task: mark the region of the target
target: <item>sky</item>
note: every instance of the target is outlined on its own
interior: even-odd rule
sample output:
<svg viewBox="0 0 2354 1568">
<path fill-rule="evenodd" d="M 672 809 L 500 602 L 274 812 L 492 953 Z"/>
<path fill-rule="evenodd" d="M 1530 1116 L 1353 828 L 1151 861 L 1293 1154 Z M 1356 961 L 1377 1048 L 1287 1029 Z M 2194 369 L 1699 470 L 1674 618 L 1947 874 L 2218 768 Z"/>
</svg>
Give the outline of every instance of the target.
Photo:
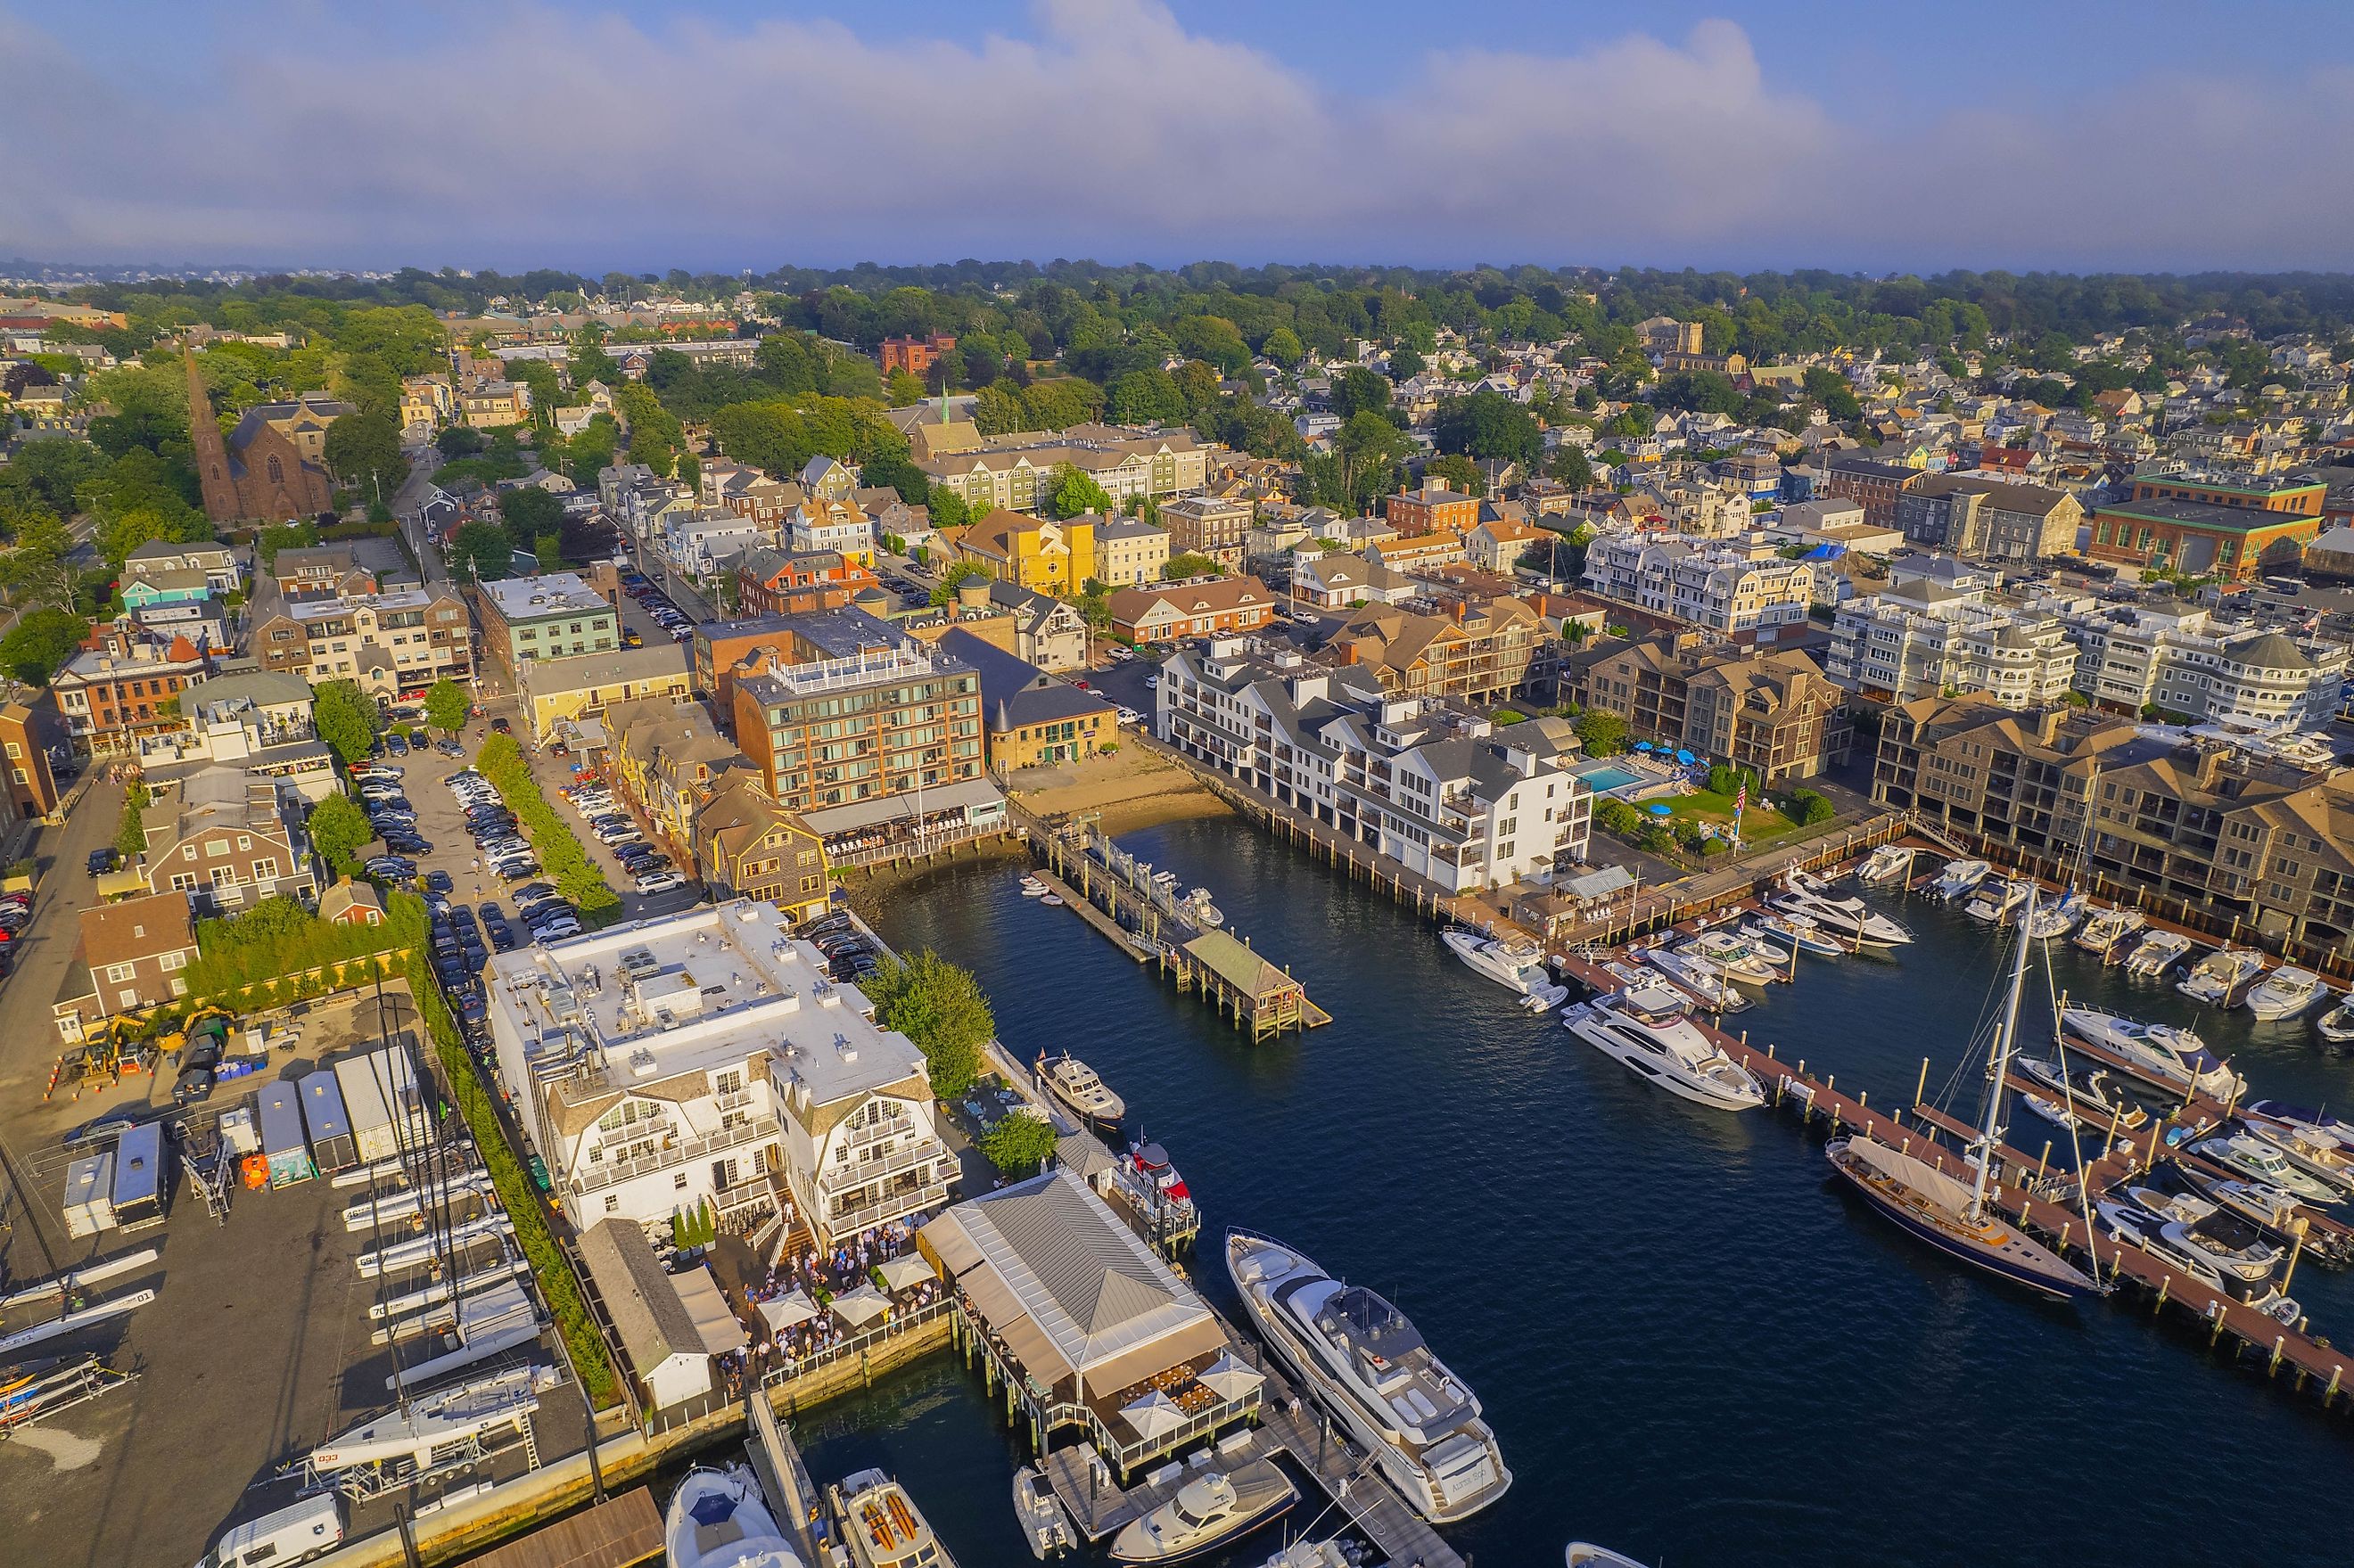
<svg viewBox="0 0 2354 1568">
<path fill-rule="evenodd" d="M 2344 270 L 2354 256 L 2354 42 L 2340 0 L 1982 0 L 1970 5 L 1824 0 L 1590 5 L 1582 0 L 413 0 L 395 6 L 323 0 L 78 0 L 66 6 L 0 1 L 0 255 L 49 261 L 726 270 L 981 259 L 1283 261 L 1903 270 Z"/>
</svg>

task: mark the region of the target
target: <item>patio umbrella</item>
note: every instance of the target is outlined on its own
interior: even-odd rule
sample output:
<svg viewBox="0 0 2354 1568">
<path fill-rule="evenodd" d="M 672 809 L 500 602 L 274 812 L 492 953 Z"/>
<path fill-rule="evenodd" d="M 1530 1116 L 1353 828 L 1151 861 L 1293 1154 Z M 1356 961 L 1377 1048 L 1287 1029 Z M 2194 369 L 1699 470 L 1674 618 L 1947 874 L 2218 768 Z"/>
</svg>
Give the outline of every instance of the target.
<svg viewBox="0 0 2354 1568">
<path fill-rule="evenodd" d="M 1654 749 L 1653 744 L 1647 741 L 1636 741 L 1633 749 L 1640 752 L 1649 753 Z"/>
<path fill-rule="evenodd" d="M 1693 754 L 1685 749 L 1679 749 L 1674 753 L 1675 759 L 1678 763 L 1688 766 L 1693 763 L 1696 759 Z"/>
<path fill-rule="evenodd" d="M 1198 1375 L 1198 1381 L 1225 1400 L 1235 1403 L 1264 1383 L 1264 1376 L 1227 1353 Z"/>
<path fill-rule="evenodd" d="M 803 1290 L 797 1289 L 785 1296 L 758 1303 L 758 1309 L 772 1332 L 814 1319 L 819 1313 Z"/>
<path fill-rule="evenodd" d="M 1155 1388 L 1145 1396 L 1122 1407 L 1121 1412 L 1142 1438 L 1149 1440 L 1183 1424 L 1186 1418 L 1181 1407 L 1163 1392 Z"/>
<path fill-rule="evenodd" d="M 856 1289 L 835 1296 L 831 1304 L 832 1309 L 852 1328 L 861 1328 L 890 1309 L 890 1301 L 869 1284 L 862 1284 Z"/>
<path fill-rule="evenodd" d="M 888 1288 L 895 1291 L 906 1289 L 937 1277 L 932 1266 L 918 1254 L 907 1254 L 884 1262 L 878 1266 Z"/>
</svg>

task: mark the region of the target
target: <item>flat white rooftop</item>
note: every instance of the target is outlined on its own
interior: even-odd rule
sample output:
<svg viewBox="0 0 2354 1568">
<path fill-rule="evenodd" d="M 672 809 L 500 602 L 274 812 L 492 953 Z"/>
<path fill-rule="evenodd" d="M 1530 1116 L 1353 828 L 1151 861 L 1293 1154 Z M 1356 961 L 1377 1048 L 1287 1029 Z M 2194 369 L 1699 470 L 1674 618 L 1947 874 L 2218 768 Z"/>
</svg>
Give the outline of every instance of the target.
<svg viewBox="0 0 2354 1568">
<path fill-rule="evenodd" d="M 495 579 L 480 584 L 481 592 L 491 600 L 500 615 L 510 623 L 609 609 L 609 602 L 575 572 L 558 572 L 529 577 Z"/>
<path fill-rule="evenodd" d="M 772 903 L 739 900 L 615 927 L 546 947 L 532 947 L 493 958 L 485 985 L 495 1024 L 512 1030 L 533 1062 L 555 1062 L 601 1050 L 607 1086 L 617 1090 L 691 1072 L 725 1070 L 766 1051 L 773 1082 L 791 1097 L 820 1105 L 869 1092 L 924 1071 L 923 1054 L 905 1035 L 875 1026 L 869 1001 L 855 988 L 829 980 L 825 958 L 812 945 L 790 938 L 789 917 Z"/>
</svg>

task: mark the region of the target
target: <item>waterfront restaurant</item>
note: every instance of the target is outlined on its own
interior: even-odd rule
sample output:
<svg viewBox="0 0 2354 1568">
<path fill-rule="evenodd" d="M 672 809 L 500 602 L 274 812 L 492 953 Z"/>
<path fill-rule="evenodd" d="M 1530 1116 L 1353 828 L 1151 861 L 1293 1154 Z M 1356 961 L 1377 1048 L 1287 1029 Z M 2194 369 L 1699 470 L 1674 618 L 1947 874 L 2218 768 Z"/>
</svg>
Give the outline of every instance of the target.
<svg viewBox="0 0 2354 1568">
<path fill-rule="evenodd" d="M 1084 1429 L 1121 1482 L 1172 1453 L 1252 1418 L 1260 1407 L 1263 1379 L 1236 1355 L 1221 1323 L 1197 1295 L 1076 1176 L 1057 1171 L 958 1203 L 919 1231 L 918 1248 L 954 1286 L 959 1336 L 969 1363 L 977 1360 L 993 1392 L 1002 1388 L 1009 1414 L 1027 1414 L 1034 1440 L 1042 1451 L 1058 1429 Z"/>
</svg>

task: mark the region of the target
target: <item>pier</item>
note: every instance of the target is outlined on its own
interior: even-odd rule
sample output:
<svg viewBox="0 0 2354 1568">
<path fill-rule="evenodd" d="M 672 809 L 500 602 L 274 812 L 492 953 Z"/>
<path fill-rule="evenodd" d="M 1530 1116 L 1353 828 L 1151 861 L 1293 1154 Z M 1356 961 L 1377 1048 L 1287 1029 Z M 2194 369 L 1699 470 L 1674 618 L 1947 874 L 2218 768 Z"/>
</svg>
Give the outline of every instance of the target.
<svg viewBox="0 0 2354 1568">
<path fill-rule="evenodd" d="M 1119 846 L 1092 819 L 1082 817 L 1056 827 L 1031 818 L 1029 842 L 1039 864 L 1035 874 L 1055 895 L 1131 958 L 1153 964 L 1183 992 L 1197 992 L 1256 1042 L 1331 1022 L 1331 1015 L 1308 999 L 1303 985 L 1252 947 L 1248 939 L 1202 920 L 1199 906 L 1153 879 L 1150 867 Z"/>
<path fill-rule="evenodd" d="M 2113 1300 L 2130 1293 L 2149 1301 L 2154 1315 L 2169 1307 L 2206 1330 L 2211 1347 L 2230 1334 L 2234 1358 L 2261 1361 L 2269 1378 L 2287 1368 L 2299 1390 L 2316 1384 L 2327 1408 L 2354 1382 L 2354 1359 L 2297 1325 L 2285 1324 L 2177 1269 L 2147 1251 L 2111 1234 L 2090 1235 L 2084 1208 L 2167 1160 L 2183 1160 L 2204 1171 L 2217 1170 L 2187 1152 L 2187 1146 L 2227 1124 L 2232 1107 L 2193 1092 L 2166 1116 L 2111 1142 L 2094 1126 L 2082 1134 L 2088 1151 L 2100 1150 L 2080 1171 L 2051 1171 L 2047 1159 L 1998 1144 L 1989 1200 L 2000 1213 L 2111 1287 Z M 1979 1131 L 1924 1101 L 1929 1065 L 1925 1059 L 1913 1102 L 1872 1108 L 1867 1088 L 1850 1096 L 1836 1089 L 1836 1074 L 1814 1075 L 1804 1058 L 1792 1063 L 1707 1022 L 1696 1002 L 1690 1021 L 1758 1081 L 1776 1110 L 1795 1110 L 1803 1126 L 1819 1121 L 1830 1136 L 1857 1132 L 1905 1150 L 1966 1184 L 1976 1173 L 1938 1135 L 1975 1140 Z M 1555 959 L 1562 975 L 1597 994 L 1622 989 L 1624 983 L 1601 964 L 1606 955 L 1591 950 Z M 2315 1231 L 2335 1249 L 2342 1226 L 2318 1216 Z M 2299 1236 L 2285 1267 L 2284 1294 L 2306 1245 Z M 2087 1058 L 2123 1066 L 2105 1053 L 2084 1051 Z M 2073 1054 L 2084 1049 L 2072 1038 L 2065 1048 Z"/>
</svg>

